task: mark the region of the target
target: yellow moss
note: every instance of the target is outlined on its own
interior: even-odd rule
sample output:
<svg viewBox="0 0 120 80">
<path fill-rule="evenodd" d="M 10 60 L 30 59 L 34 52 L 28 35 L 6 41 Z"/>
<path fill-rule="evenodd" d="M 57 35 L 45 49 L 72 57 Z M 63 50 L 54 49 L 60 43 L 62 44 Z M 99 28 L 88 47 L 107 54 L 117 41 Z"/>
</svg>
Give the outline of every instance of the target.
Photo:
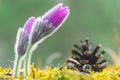
<svg viewBox="0 0 120 80">
<path fill-rule="evenodd" d="M 34 80 L 32 79 L 37 80 L 120 80 L 120 76 L 119 78 L 120 72 L 120 66 L 109 66 L 106 68 L 101 72 L 91 72 L 90 74 L 80 73 L 76 71 L 72 70 L 70 70 L 65 67 L 61 70 L 60 68 L 53 68 L 53 69 L 49 67 L 47 67 L 43 70 L 41 70 L 38 68 L 34 68 L 33 64 L 31 67 L 31 70 L 30 75 L 24 78 L 22 75 L 23 74 L 23 70 L 21 70 L 21 75 L 15 78 L 11 76 L 12 70 L 9 68 L 1 68 L 0 66 L 0 80 L 2 79 L 7 80 L 17 80 L 15 79 L 20 80 Z"/>
</svg>

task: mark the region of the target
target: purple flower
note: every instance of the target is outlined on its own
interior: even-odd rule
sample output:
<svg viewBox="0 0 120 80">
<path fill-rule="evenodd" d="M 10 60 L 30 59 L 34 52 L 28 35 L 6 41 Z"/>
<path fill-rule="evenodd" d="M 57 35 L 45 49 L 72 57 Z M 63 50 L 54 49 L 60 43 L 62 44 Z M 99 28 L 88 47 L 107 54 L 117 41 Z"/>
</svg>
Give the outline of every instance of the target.
<svg viewBox="0 0 120 80">
<path fill-rule="evenodd" d="M 67 18 L 69 14 L 69 8 L 67 7 L 63 7 L 63 4 L 61 3 L 57 5 L 44 14 L 42 17 L 38 17 L 35 21 L 33 25 L 34 25 L 31 32 L 31 39 L 30 37 L 31 41 L 30 40 L 31 44 L 35 44 L 36 42 L 40 43 L 41 42 L 46 38 L 52 35 L 62 24 Z"/>
<path fill-rule="evenodd" d="M 25 62 L 24 66 L 25 68 L 25 72 L 24 70 L 25 75 L 28 75 L 30 70 L 30 60 L 33 50 L 36 48 L 37 44 L 38 44 L 48 37 L 52 35 L 62 24 L 67 18 L 69 14 L 69 8 L 67 7 L 63 7 L 63 4 L 61 3 L 57 5 L 44 14 L 42 17 L 34 18 L 36 17 L 30 17 L 26 22 L 23 28 L 19 28 L 18 31 L 16 41 L 15 47 L 15 51 L 16 55 L 15 54 L 16 59 L 15 57 L 14 69 L 13 76 L 17 76 L 18 75 L 20 71 L 19 70 L 23 54 L 24 56 L 25 54 Z"/>
<path fill-rule="evenodd" d="M 42 20 L 47 20 L 50 24 L 51 22 L 53 26 L 58 27 L 63 21 L 64 23 L 64 19 L 66 19 L 66 18 L 69 14 L 69 8 L 67 7 L 63 7 L 63 4 L 61 3 L 56 6 L 52 8 L 52 9 L 47 12 L 46 13 L 42 18 L 44 19 Z"/>
<path fill-rule="evenodd" d="M 30 42 L 31 44 L 35 44 L 36 42 L 40 42 L 39 43 L 45 39 L 46 38 L 53 34 L 60 26 L 67 18 L 69 14 L 69 8 L 67 7 L 63 7 L 63 4 L 61 3 L 57 5 L 44 14 L 42 17 L 34 18 L 36 17 L 30 17 L 26 22 L 23 28 L 20 28 L 18 31 L 16 42 L 15 47 L 15 52 L 19 54 L 24 55 L 27 50 L 29 43 Z"/>
<path fill-rule="evenodd" d="M 29 35 L 28 34 L 24 29 L 20 28 L 18 31 L 16 40 L 15 49 L 15 53 L 22 56 L 24 55 L 27 49 L 29 39 Z"/>
<path fill-rule="evenodd" d="M 35 22 L 35 17 L 30 17 L 26 22 L 24 26 L 25 31 L 28 31 L 26 32 L 30 33 L 32 27 L 34 22 Z"/>
<path fill-rule="evenodd" d="M 23 56 L 27 50 L 27 49 L 29 42 L 30 34 L 32 26 L 35 20 L 35 18 L 34 17 L 30 17 L 26 22 L 23 28 L 19 28 L 18 31 L 16 40 L 15 49 L 15 53 L 17 53 L 19 55 Z"/>
</svg>

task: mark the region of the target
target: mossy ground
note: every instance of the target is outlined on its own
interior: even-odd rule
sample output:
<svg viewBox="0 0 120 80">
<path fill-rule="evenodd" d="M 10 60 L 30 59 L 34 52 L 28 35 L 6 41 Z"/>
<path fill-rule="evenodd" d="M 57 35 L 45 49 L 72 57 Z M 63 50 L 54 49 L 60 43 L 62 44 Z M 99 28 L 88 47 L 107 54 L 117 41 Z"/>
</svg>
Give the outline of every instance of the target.
<svg viewBox="0 0 120 80">
<path fill-rule="evenodd" d="M 33 64 L 31 67 L 31 70 L 30 75 L 29 75 L 26 77 L 22 77 L 22 69 L 21 71 L 21 75 L 17 77 L 13 77 L 11 76 L 12 70 L 13 69 L 7 68 L 1 68 L 0 66 L 0 80 L 17 80 L 15 79 L 20 80 L 120 80 L 120 66 L 109 66 L 104 69 L 102 70 L 104 71 L 98 72 L 92 72 L 89 74 L 81 73 L 77 71 L 70 70 L 65 67 L 62 69 L 61 69 L 58 67 L 54 68 L 46 67 L 45 69 L 41 70 L 38 68 L 34 68 Z"/>
</svg>

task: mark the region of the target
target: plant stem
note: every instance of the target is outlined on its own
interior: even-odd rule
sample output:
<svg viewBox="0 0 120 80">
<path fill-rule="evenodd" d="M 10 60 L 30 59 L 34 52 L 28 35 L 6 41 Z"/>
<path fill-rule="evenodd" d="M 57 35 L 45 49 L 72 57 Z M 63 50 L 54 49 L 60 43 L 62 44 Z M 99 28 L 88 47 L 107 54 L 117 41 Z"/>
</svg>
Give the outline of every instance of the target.
<svg viewBox="0 0 120 80">
<path fill-rule="evenodd" d="M 32 45 L 33 44 L 30 44 L 26 53 L 24 65 L 25 71 L 24 70 L 24 74 L 25 78 L 29 73 L 30 69 L 30 62 L 31 54 L 30 56 Z"/>
<path fill-rule="evenodd" d="M 21 55 L 20 57 L 19 55 L 15 57 L 15 61 L 13 69 L 14 73 L 13 71 L 13 76 L 15 77 L 19 75 L 20 67 L 20 63 Z"/>
</svg>

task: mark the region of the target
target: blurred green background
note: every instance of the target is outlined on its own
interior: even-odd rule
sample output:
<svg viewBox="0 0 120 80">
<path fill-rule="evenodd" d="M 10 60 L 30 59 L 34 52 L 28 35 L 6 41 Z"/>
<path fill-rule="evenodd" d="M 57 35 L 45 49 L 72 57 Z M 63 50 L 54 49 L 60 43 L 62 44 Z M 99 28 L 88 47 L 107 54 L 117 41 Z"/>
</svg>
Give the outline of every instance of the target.
<svg viewBox="0 0 120 80">
<path fill-rule="evenodd" d="M 13 63 L 11 61 L 15 60 L 14 59 L 14 45 L 18 28 L 23 26 L 25 22 L 30 16 L 34 16 L 37 17 L 42 15 L 48 10 L 55 5 L 61 2 L 62 2 L 70 7 L 70 15 L 69 17 L 59 30 L 53 35 L 47 39 L 41 44 L 39 46 L 34 52 L 33 56 L 32 57 L 32 62 L 34 62 L 39 67 L 52 64 L 56 66 L 57 65 L 63 62 L 69 56 L 71 48 L 72 50 L 73 48 L 73 44 L 79 44 L 79 41 L 87 37 L 94 41 L 96 45 L 97 44 L 101 43 L 104 47 L 113 48 L 111 49 L 116 50 L 114 36 L 114 29 L 117 29 L 118 32 L 120 32 L 120 0 L 0 0 L 0 66 L 4 67 L 8 66 L 12 67 Z"/>
</svg>

